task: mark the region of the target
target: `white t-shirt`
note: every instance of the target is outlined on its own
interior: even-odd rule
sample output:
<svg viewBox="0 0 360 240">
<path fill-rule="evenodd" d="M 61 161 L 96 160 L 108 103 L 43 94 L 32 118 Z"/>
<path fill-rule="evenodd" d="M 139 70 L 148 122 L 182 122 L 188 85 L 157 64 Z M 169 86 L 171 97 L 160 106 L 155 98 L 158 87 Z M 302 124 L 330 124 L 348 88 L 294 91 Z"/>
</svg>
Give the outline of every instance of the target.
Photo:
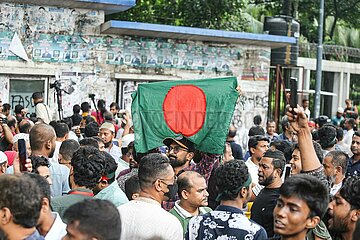
<svg viewBox="0 0 360 240">
<path fill-rule="evenodd" d="M 254 163 L 253 162 L 250 157 L 245 163 L 248 168 L 249 173 L 250 173 L 252 179 L 252 183 L 258 184 L 258 171 L 259 167 Z"/>
<path fill-rule="evenodd" d="M 152 199 L 140 197 L 140 198 L 133 200 L 118 207 L 119 212 L 120 212 L 122 228 L 121 236 L 121 240 L 136 239 L 160 239 L 183 240 L 183 230 L 179 220 L 174 216 L 163 209 L 161 207 L 160 203 Z"/>
</svg>

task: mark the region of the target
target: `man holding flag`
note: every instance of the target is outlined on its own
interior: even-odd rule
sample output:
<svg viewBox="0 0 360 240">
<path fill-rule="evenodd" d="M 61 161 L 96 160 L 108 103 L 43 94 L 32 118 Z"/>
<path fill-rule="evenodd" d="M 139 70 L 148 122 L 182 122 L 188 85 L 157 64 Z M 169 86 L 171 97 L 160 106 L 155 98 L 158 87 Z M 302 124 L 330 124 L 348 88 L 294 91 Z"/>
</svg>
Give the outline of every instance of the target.
<svg viewBox="0 0 360 240">
<path fill-rule="evenodd" d="M 239 95 L 237 91 L 237 79 L 233 77 L 222 78 L 180 81 L 171 81 L 143 84 L 139 85 L 138 90 L 133 95 L 132 112 L 135 134 L 135 148 L 137 152 L 145 153 L 164 144 L 168 147 L 168 156 L 176 175 L 189 170 L 199 172 L 208 182 L 212 169 L 218 164 L 225 145 L 226 138 L 237 99 Z M 169 211 L 177 199 L 171 199 L 162 206 Z"/>
</svg>

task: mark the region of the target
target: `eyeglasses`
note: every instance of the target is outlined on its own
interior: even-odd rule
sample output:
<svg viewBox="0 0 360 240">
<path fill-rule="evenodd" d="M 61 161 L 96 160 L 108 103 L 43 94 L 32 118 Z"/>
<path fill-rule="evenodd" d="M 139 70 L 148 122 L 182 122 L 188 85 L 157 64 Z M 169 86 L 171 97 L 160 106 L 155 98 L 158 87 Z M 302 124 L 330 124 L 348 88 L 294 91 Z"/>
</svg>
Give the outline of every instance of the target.
<svg viewBox="0 0 360 240">
<path fill-rule="evenodd" d="M 171 146 L 168 147 L 168 152 L 174 151 L 172 152 L 175 154 L 177 154 L 180 150 L 188 152 L 189 150 L 189 149 L 181 147 L 182 146 L 175 146 L 173 147 Z"/>
<path fill-rule="evenodd" d="M 168 185 L 172 185 L 176 183 L 177 179 L 177 177 L 175 174 L 173 180 L 174 178 L 174 182 L 170 184 L 166 183 L 165 181 L 169 180 L 167 179 L 159 179 L 160 181 L 164 183 L 164 184 L 168 186 Z"/>
</svg>

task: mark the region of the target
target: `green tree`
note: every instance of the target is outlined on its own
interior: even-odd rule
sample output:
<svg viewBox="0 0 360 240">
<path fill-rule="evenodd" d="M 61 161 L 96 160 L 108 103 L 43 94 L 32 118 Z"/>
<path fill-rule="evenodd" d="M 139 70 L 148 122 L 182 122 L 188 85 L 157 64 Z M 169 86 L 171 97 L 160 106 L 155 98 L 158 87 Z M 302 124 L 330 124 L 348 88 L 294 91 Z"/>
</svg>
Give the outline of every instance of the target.
<svg viewBox="0 0 360 240">
<path fill-rule="evenodd" d="M 247 22 L 245 17 L 243 15 L 242 9 L 244 9 L 247 0 L 138 0 L 135 7 L 127 11 L 107 16 L 107 20 L 118 20 L 133 21 L 181 26 L 185 26 L 226 30 L 243 31 L 246 27 Z"/>
</svg>

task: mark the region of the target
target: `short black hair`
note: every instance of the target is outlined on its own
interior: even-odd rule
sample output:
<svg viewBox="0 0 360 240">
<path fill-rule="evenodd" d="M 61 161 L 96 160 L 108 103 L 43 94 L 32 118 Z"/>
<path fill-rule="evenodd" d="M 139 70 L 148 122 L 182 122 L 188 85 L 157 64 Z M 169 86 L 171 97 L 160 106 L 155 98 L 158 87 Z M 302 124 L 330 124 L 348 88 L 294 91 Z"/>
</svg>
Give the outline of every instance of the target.
<svg viewBox="0 0 360 240">
<path fill-rule="evenodd" d="M 82 103 L 81 104 L 81 109 L 83 113 L 85 112 L 89 112 L 90 110 L 90 104 L 88 102 L 84 102 Z"/>
<path fill-rule="evenodd" d="M 99 127 L 97 123 L 96 122 L 92 122 L 90 123 L 85 126 L 84 133 L 86 137 L 91 137 L 98 136 L 99 131 Z"/>
<path fill-rule="evenodd" d="M 170 162 L 168 158 L 162 154 L 156 153 L 152 153 L 145 155 L 141 160 L 139 164 L 138 174 L 139 178 L 139 182 L 141 189 L 148 188 L 153 185 L 154 182 L 158 179 L 164 177 L 167 171 L 167 168 L 172 165 L 170 165 Z"/>
<path fill-rule="evenodd" d="M 24 108 L 23 105 L 19 104 L 17 104 L 14 108 L 14 113 L 17 114 L 21 114 L 21 110 L 25 109 Z"/>
<path fill-rule="evenodd" d="M 21 122 L 17 125 L 19 125 L 19 129 L 20 133 L 29 133 L 32 126 L 31 125 L 29 121 L 24 122 L 26 123 L 20 124 Z"/>
<path fill-rule="evenodd" d="M 344 134 L 344 130 L 340 127 L 336 127 L 336 137 L 338 141 L 339 142 L 343 140 Z"/>
<path fill-rule="evenodd" d="M 80 105 L 76 104 L 73 106 L 73 113 L 75 114 L 79 114 L 81 109 Z"/>
<path fill-rule="evenodd" d="M 263 127 L 259 126 L 254 126 L 250 128 L 248 134 L 249 137 L 259 135 L 265 135 L 265 131 Z"/>
<path fill-rule="evenodd" d="M 79 148 L 74 154 L 71 160 L 71 165 L 73 168 L 73 175 L 75 184 L 86 187 L 90 189 L 94 188 L 100 179 L 104 172 L 105 164 L 105 156 L 96 148 L 89 146 L 85 146 Z"/>
<path fill-rule="evenodd" d="M 29 156 L 29 158 L 31 161 L 33 170 L 31 171 L 34 173 L 39 174 L 38 169 L 38 167 L 43 166 L 50 167 L 50 165 L 49 161 L 46 157 L 40 156 Z"/>
<path fill-rule="evenodd" d="M 134 193 L 138 193 L 140 192 L 140 188 L 139 179 L 138 175 L 134 175 L 125 181 L 125 193 L 129 201 L 133 200 L 132 197 L 132 196 Z"/>
<path fill-rule="evenodd" d="M 260 125 L 262 121 L 262 119 L 260 115 L 256 115 L 255 117 L 254 115 L 253 122 L 255 125 Z"/>
<path fill-rule="evenodd" d="M 353 129 L 355 126 L 356 128 L 356 123 L 355 119 L 351 118 L 348 118 L 344 121 L 347 123 L 351 125 Z"/>
<path fill-rule="evenodd" d="M 61 123 L 64 123 L 68 126 L 69 132 L 71 128 L 72 130 L 73 125 L 73 121 L 71 117 L 68 117 L 64 118 L 62 121 L 61 119 Z"/>
<path fill-rule="evenodd" d="M 264 154 L 263 158 L 264 157 L 265 157 L 273 159 L 272 162 L 273 167 L 274 165 L 274 169 L 279 169 L 281 170 L 280 174 L 282 174 L 283 171 L 286 163 L 286 160 L 284 155 L 283 152 L 282 152 L 278 150 L 268 149 Z"/>
<path fill-rule="evenodd" d="M 334 126 L 327 125 L 323 125 L 318 131 L 318 134 L 320 142 L 319 142 L 322 148 L 324 149 L 332 147 L 336 144 L 337 140 L 337 136 L 336 129 Z"/>
<path fill-rule="evenodd" d="M 115 102 L 113 102 L 110 104 L 110 108 L 114 107 L 117 109 L 115 110 L 120 110 L 120 109 L 119 105 Z"/>
<path fill-rule="evenodd" d="M 35 92 L 32 94 L 32 98 L 35 100 L 42 99 L 43 97 L 43 93 L 41 92 Z"/>
<path fill-rule="evenodd" d="M 279 192 L 281 196 L 287 198 L 292 197 L 296 197 L 301 200 L 302 200 L 306 203 L 310 210 L 309 217 L 313 217 L 318 216 L 322 218 L 326 212 L 329 201 L 329 196 L 327 187 L 320 180 L 313 176 L 304 174 L 297 174 L 297 175 L 287 178 L 280 188 Z"/>
<path fill-rule="evenodd" d="M 79 141 L 80 146 L 91 146 L 96 148 L 100 148 L 99 147 L 98 141 L 97 141 L 92 137 L 88 137 L 86 138 L 85 138 Z"/>
<path fill-rule="evenodd" d="M 106 103 L 104 99 L 100 99 L 99 101 L 98 99 L 97 106 L 100 112 L 101 111 L 102 112 L 106 110 Z"/>
<path fill-rule="evenodd" d="M 69 128 L 67 124 L 59 122 L 57 122 L 54 126 L 54 128 L 56 135 L 57 138 L 62 138 L 67 134 L 69 133 Z"/>
<path fill-rule="evenodd" d="M 37 174 L 31 173 L 27 173 L 27 172 L 23 175 L 29 178 L 33 181 L 34 181 L 37 186 L 39 187 L 41 195 L 41 198 L 47 198 L 50 204 L 51 202 L 51 191 L 49 183 L 45 178 Z"/>
<path fill-rule="evenodd" d="M 3 107 L 3 112 L 8 111 L 10 111 L 11 107 L 11 105 L 7 103 L 5 103 L 1 106 Z"/>
<path fill-rule="evenodd" d="M 293 146 L 294 144 L 292 142 L 279 140 L 280 139 L 275 139 L 277 140 L 273 140 L 270 144 L 271 147 L 273 147 L 278 150 L 282 152 L 283 152 L 284 156 L 285 156 L 286 162 L 287 164 L 291 159 L 292 158 Z"/>
<path fill-rule="evenodd" d="M 324 157 L 331 157 L 331 163 L 336 167 L 340 166 L 342 169 L 342 174 L 345 174 L 347 170 L 348 159 L 348 155 L 345 153 L 341 151 L 331 151 Z"/>
<path fill-rule="evenodd" d="M 71 161 L 72 158 L 74 153 L 79 149 L 80 145 L 76 140 L 70 139 L 66 139 L 66 140 L 62 142 L 59 150 L 59 154 L 61 154 L 64 159 L 68 161 Z"/>
<path fill-rule="evenodd" d="M 252 155 L 251 150 L 250 152 L 250 148 L 256 148 L 256 145 L 257 147 L 259 141 L 265 141 L 269 142 L 269 139 L 263 135 L 256 135 L 251 137 L 250 137 L 248 141 L 248 147 L 250 155 Z"/>
<path fill-rule="evenodd" d="M 352 210 L 356 209 L 360 210 L 360 176 L 358 175 L 354 175 L 347 177 L 343 182 L 343 184 L 340 190 L 340 194 L 351 206 Z"/>
<path fill-rule="evenodd" d="M 92 238 L 96 238 L 100 240 L 116 240 L 120 239 L 121 231 L 121 223 L 120 216 L 119 212 L 114 204 L 109 201 L 95 198 L 87 199 L 80 202 L 76 203 L 72 205 L 66 210 L 64 214 L 64 218 L 68 224 L 78 222 L 77 230 L 82 233 Z"/>
<path fill-rule="evenodd" d="M 215 182 L 217 191 L 222 194 L 221 200 L 232 200 L 236 199 L 241 189 L 249 178 L 250 177 L 247 166 L 245 165 L 244 161 L 240 160 L 231 160 L 218 167 L 215 172 Z"/>
<path fill-rule="evenodd" d="M 36 226 L 39 218 L 42 205 L 42 201 L 40 189 L 34 182 L 27 178 L 22 175 L 16 175 L 4 174 L 0 176 L 0 204 L 1 208 L 8 208 L 12 215 L 12 219 L 14 223 L 21 226 L 25 228 L 31 228 Z"/>
</svg>

